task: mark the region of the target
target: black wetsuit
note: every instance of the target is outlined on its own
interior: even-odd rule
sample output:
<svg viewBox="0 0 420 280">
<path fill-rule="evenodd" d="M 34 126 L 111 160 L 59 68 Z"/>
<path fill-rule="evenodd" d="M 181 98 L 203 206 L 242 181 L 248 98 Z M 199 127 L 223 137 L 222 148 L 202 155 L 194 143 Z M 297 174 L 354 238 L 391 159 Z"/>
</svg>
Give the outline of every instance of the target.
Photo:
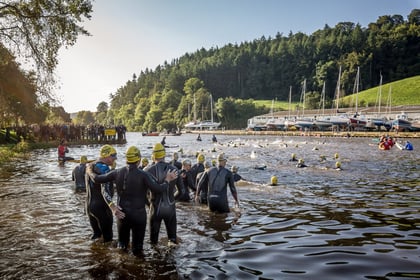
<svg viewBox="0 0 420 280">
<path fill-rule="evenodd" d="M 75 191 L 86 191 L 85 170 L 86 172 L 86 163 L 81 163 L 73 169 L 72 174 L 72 180 L 74 181 L 75 187 Z"/>
<path fill-rule="evenodd" d="M 182 187 L 182 189 L 179 189 L 177 194 L 174 198 L 178 201 L 182 201 L 186 202 L 191 200 L 189 192 L 190 192 L 189 188 L 193 190 L 194 191 L 196 190 L 194 181 L 193 180 L 192 176 L 191 171 L 187 171 L 183 168 L 180 172 L 180 176 L 183 182 Z"/>
<path fill-rule="evenodd" d="M 113 233 L 112 229 L 113 223 L 113 216 L 111 211 L 107 203 L 104 199 L 103 193 L 108 196 L 112 199 L 113 193 L 113 183 L 111 182 L 101 185 L 100 183 L 92 181 L 86 174 L 87 197 L 86 195 L 86 209 L 93 232 L 92 239 L 96 239 L 102 236 L 105 243 L 113 240 Z M 97 174 L 104 174 L 110 171 L 109 166 L 102 162 L 96 160 L 89 168 L 93 167 L 93 172 Z"/>
<path fill-rule="evenodd" d="M 237 173 L 233 173 L 234 182 L 236 182 L 242 179 L 242 176 Z"/>
<path fill-rule="evenodd" d="M 199 193 L 197 192 L 197 195 L 199 195 L 199 202 L 203 204 L 207 204 L 208 183 L 208 177 L 205 178 L 206 182 L 203 182 L 203 184 L 199 191 Z M 204 174 L 204 172 L 202 172 L 197 174 L 196 181 L 197 190 L 198 190 L 198 185 L 201 178 Z"/>
<path fill-rule="evenodd" d="M 183 169 L 182 168 L 182 163 L 174 159 L 169 162 L 169 163 L 174 166 L 179 170 Z"/>
<path fill-rule="evenodd" d="M 155 192 L 162 192 L 168 188 L 168 183 L 159 184 L 153 176 L 137 167 L 134 163 L 112 171 L 106 174 L 94 176 L 95 182 L 106 182 L 115 181 L 118 197 L 117 204 L 125 214 L 124 219 L 117 219 L 118 237 L 118 246 L 123 249 L 127 249 L 129 244 L 130 236 L 130 232 L 132 232 L 132 251 L 134 255 L 141 255 L 143 250 L 143 245 L 147 221 L 147 215 L 145 207 L 147 199 L 147 192 L 149 189 Z M 109 204 L 113 200 L 108 200 L 108 198 L 104 197 Z"/>
<path fill-rule="evenodd" d="M 233 175 L 231 171 L 223 167 L 213 167 L 205 171 L 201 178 L 197 187 L 197 192 L 200 193 L 202 189 L 208 186 L 208 193 L 207 198 L 209 209 L 213 212 L 217 212 L 226 213 L 230 211 L 228 202 L 227 193 L 227 185 L 229 184 L 230 191 L 235 199 L 237 199 L 237 192 L 234 183 Z"/>
<path fill-rule="evenodd" d="M 175 200 L 176 187 L 180 189 L 184 188 L 180 175 L 176 180 L 170 182 L 169 187 L 165 192 L 152 192 L 150 202 L 150 238 L 151 244 L 157 244 L 158 242 L 159 233 L 162 220 L 164 221 L 169 241 L 176 243 L 177 241 L 177 224 Z M 157 180 L 160 183 L 164 182 L 168 170 L 177 170 L 176 167 L 165 162 L 161 161 L 145 168 L 145 171 L 151 173 Z M 160 205 L 167 208 L 164 210 L 158 206 Z"/>
<path fill-rule="evenodd" d="M 203 164 L 201 163 L 198 163 L 194 164 L 191 168 L 191 173 L 194 184 L 194 186 L 196 186 L 196 182 L 197 174 L 203 172 L 204 172 L 205 168 Z"/>
</svg>

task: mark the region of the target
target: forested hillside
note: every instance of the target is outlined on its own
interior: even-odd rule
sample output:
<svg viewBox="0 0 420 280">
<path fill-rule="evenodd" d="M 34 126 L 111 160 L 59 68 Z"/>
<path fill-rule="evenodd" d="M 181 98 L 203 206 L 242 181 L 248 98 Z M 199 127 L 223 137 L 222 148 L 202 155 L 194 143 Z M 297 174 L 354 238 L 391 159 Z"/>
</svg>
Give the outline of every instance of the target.
<svg viewBox="0 0 420 280">
<path fill-rule="evenodd" d="M 240 117 L 232 111 L 238 109 L 238 99 L 267 99 L 288 100 L 290 85 L 292 89 L 292 101 L 299 101 L 303 80 L 306 79 L 306 91 L 319 93 L 326 82 L 326 98 L 330 100 L 334 99 L 339 69 L 342 68 L 341 85 L 341 96 L 352 93 L 357 67 L 360 67 L 360 90 L 367 89 L 378 85 L 381 74 L 385 83 L 420 74 L 420 9 L 411 11 L 406 20 L 402 15 L 381 16 L 374 22 L 365 27 L 353 22 L 340 22 L 333 27 L 327 26 L 309 35 L 302 33 L 277 34 L 274 38 L 262 37 L 253 41 L 227 45 L 219 48 L 201 49 L 160 65 L 153 70 L 148 69 L 135 76 L 113 94 L 110 106 L 111 116 L 114 121 L 128 123 L 129 127 L 145 130 L 179 127 L 191 119 L 191 112 L 197 109 L 199 118 L 209 118 L 208 97 L 210 93 L 216 101 L 217 117 L 227 126 L 233 128 L 236 118 Z M 244 113 L 244 119 L 260 110 L 249 106 Z M 194 104 L 193 97 L 199 98 Z M 222 102 L 231 102 L 229 106 Z"/>
</svg>

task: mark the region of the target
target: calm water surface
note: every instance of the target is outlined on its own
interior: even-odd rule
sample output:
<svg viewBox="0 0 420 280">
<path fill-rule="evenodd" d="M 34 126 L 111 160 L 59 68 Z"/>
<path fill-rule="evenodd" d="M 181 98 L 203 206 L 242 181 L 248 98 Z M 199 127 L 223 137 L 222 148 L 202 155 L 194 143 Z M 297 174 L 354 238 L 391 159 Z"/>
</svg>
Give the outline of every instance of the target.
<svg viewBox="0 0 420 280">
<path fill-rule="evenodd" d="M 196 151 L 203 151 L 207 159 L 215 158 L 219 152 L 225 152 L 229 158 L 228 165 L 237 165 L 245 180 L 237 184 L 241 207 L 225 215 L 211 213 L 203 207 L 188 203 L 177 203 L 178 233 L 182 243 L 172 251 L 166 248 L 166 233 L 163 225 L 158 248 L 150 247 L 147 236 L 145 242 L 145 259 L 139 259 L 129 254 L 120 253 L 115 247 L 94 243 L 89 239 L 91 231 L 84 209 L 84 193 L 73 193 L 71 175 L 74 163 L 59 167 L 56 161 L 56 149 L 34 151 L 28 161 L 13 162 L 0 170 L 0 232 L 0 279 L 409 279 L 420 278 L 420 139 L 413 140 L 415 151 L 400 151 L 395 147 L 389 151 L 378 150 L 371 138 L 318 138 L 262 136 L 218 136 L 219 144 L 211 144 L 211 135 L 202 135 L 203 142 L 196 142 L 193 133 L 166 138 L 167 144 L 175 147 L 167 149 L 168 154 L 183 148 L 183 158 L 194 158 Z M 143 137 L 137 133 L 129 133 L 127 145 L 116 146 L 119 153 L 118 166 L 124 166 L 124 152 L 130 144 L 140 147 L 143 156 L 150 157 L 152 144 L 160 141 L 162 137 Z M 70 146 L 70 156 L 77 158 L 84 154 L 92 159 L 97 157 L 100 146 Z M 289 160 L 292 153 L 305 160 L 308 168 L 297 168 Z M 279 186 L 267 186 L 272 175 L 279 177 Z M 342 171 L 334 170 L 336 152 L 342 165 Z M 254 170 L 255 165 L 267 165 L 265 170 Z M 321 156 L 325 156 L 326 161 L 320 161 Z"/>
</svg>

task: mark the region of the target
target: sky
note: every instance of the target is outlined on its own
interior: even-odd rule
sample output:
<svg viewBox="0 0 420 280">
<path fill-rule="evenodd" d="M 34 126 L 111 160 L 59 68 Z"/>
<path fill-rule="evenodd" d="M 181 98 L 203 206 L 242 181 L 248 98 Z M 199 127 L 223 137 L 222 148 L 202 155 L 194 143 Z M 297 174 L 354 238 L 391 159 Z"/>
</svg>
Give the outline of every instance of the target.
<svg viewBox="0 0 420 280">
<path fill-rule="evenodd" d="M 74 46 L 60 50 L 56 75 L 59 81 L 55 92 L 66 112 L 72 113 L 84 110 L 95 112 L 99 103 L 103 101 L 110 103 L 110 96 L 132 79 L 134 73 L 138 75 L 147 68 L 153 70 L 158 66 L 182 56 L 187 53 L 192 53 L 202 48 L 222 47 L 230 43 L 248 42 L 263 37 L 275 37 L 278 32 L 286 36 L 291 32 L 295 33 L 300 32 L 311 34 L 317 30 L 323 29 L 326 24 L 333 28 L 339 22 L 353 22 L 365 27 L 371 22 L 376 22 L 379 16 L 399 14 L 406 19 L 412 9 L 420 9 L 420 0 L 245 0 L 92 0 L 93 8 L 92 18 L 82 24 L 92 36 L 80 36 Z"/>
</svg>

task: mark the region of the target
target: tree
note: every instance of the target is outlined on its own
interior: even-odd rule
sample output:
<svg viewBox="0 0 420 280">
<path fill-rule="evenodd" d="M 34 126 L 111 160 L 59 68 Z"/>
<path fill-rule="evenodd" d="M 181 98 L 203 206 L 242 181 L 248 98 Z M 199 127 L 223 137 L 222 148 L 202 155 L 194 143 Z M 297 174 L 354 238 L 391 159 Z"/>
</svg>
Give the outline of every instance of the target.
<svg viewBox="0 0 420 280">
<path fill-rule="evenodd" d="M 99 103 L 96 109 L 97 109 L 97 113 L 103 113 L 101 112 L 106 113 L 108 110 L 108 104 L 105 102 L 103 101 Z"/>
<path fill-rule="evenodd" d="M 420 9 L 413 9 L 409 15 L 408 16 L 408 20 L 410 24 L 419 25 L 420 23 Z"/>
<path fill-rule="evenodd" d="M 87 125 L 91 124 L 95 122 L 95 117 L 93 113 L 89 111 L 79 111 L 75 119 L 73 119 L 73 123 L 79 125 Z"/>
<path fill-rule="evenodd" d="M 27 73 L 21 70 L 8 50 L 3 47 L 0 42 L 0 110 L 3 114 L 0 114 L 0 122 L 6 124 L 15 123 L 13 124 L 39 122 L 44 120 L 45 116 L 39 109 L 39 106 L 36 94 L 36 87 L 34 83 L 33 73 Z"/>
<path fill-rule="evenodd" d="M 38 94 L 48 101 L 54 99 L 50 92 L 55 81 L 53 74 L 58 63 L 57 58 L 58 52 L 61 47 L 66 47 L 74 45 L 79 35 L 89 35 L 89 33 L 80 25 L 85 18 L 90 20 L 92 9 L 92 5 L 90 0 L 65 0 L 61 1 L 43 0 L 12 0 L 10 1 L 0 1 L 0 42 L 10 51 L 13 56 L 17 57 L 28 65 L 34 65 L 37 76 L 37 86 Z"/>
</svg>

